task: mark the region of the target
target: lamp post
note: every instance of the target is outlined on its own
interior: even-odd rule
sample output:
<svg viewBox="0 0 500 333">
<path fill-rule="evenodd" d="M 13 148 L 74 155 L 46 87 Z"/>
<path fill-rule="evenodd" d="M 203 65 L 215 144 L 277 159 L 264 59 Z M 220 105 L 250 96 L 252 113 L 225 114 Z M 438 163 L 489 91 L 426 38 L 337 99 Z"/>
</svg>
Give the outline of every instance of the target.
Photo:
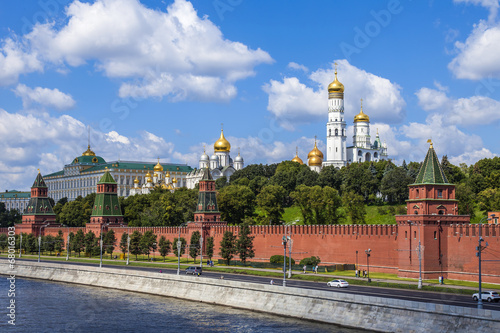
<svg viewBox="0 0 500 333">
<path fill-rule="evenodd" d="M 291 237 L 283 236 L 282 241 L 282 243 L 284 247 L 284 257 L 283 274 L 283 286 L 286 287 L 286 251 L 287 243 L 290 238 Z"/>
<path fill-rule="evenodd" d="M 180 273 L 180 252 L 182 244 L 180 237 L 181 227 L 185 225 L 186 224 L 180 224 L 179 227 L 178 232 L 179 230 L 179 234 L 177 242 L 178 259 L 178 263 L 177 274 L 179 277 Z"/>
<path fill-rule="evenodd" d="M 130 251 L 130 242 L 131 240 L 129 232 L 128 231 L 127 233 L 127 258 L 126 265 L 129 265 Z M 127 227 L 127 232 L 128 230 L 128 229 Z"/>
<path fill-rule="evenodd" d="M 418 249 L 419 268 L 419 276 L 418 285 L 418 289 L 422 289 L 422 275 L 421 256 L 421 246 L 420 229 L 420 225 L 410 221 L 407 222 L 411 225 L 416 225 L 418 229 L 419 236 Z"/>
<path fill-rule="evenodd" d="M 41 239 L 42 229 L 49 225 L 50 224 L 46 224 L 40 227 L 40 231 L 38 239 L 39 246 L 38 257 L 38 262 L 40 262 L 40 258 L 41 246 Z"/>
<path fill-rule="evenodd" d="M 371 249 L 367 249 L 369 250 L 365 250 L 365 252 L 367 256 L 367 274 L 368 280 L 366 281 L 371 282 L 371 280 L 369 276 L 369 260 Z"/>
<path fill-rule="evenodd" d="M 20 245 L 19 250 L 19 258 L 21 258 L 22 250 L 22 233 L 20 233 L 20 238 L 19 247 Z"/>
<path fill-rule="evenodd" d="M 203 253 L 202 255 L 203 247 L 203 237 L 200 237 L 200 268 L 204 265 L 202 265 L 203 263 Z"/>
<path fill-rule="evenodd" d="M 103 235 L 102 237 L 103 231 L 103 227 L 109 225 L 109 223 L 106 223 L 101 225 L 100 240 L 100 263 L 99 267 L 102 268 L 102 260 L 103 244 Z"/>
<path fill-rule="evenodd" d="M 479 272 L 478 276 L 479 280 L 479 290 L 478 305 L 478 309 L 483 309 L 482 294 L 482 285 L 481 264 L 481 254 L 483 249 L 481 243 L 482 242 L 484 241 L 482 237 L 481 229 L 482 223 L 485 220 L 491 220 L 496 215 L 492 214 L 492 218 L 485 217 L 480 220 L 479 225 L 478 231 L 479 235 L 478 246 L 476 249 L 478 251 L 476 254 L 478 257 L 478 268 Z M 485 247 L 488 246 L 487 243 Z"/>
<path fill-rule="evenodd" d="M 290 236 L 288 236 L 289 248 L 289 271 L 288 278 L 290 279 L 292 276 L 292 257 L 291 259 L 292 249 L 293 241 Z"/>
</svg>

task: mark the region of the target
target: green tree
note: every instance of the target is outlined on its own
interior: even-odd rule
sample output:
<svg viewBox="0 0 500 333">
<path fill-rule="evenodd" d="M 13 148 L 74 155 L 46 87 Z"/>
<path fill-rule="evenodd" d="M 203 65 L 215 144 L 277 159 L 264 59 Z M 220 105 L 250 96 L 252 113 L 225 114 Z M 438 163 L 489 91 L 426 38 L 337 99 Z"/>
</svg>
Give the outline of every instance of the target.
<svg viewBox="0 0 500 333">
<path fill-rule="evenodd" d="M 90 220 L 91 213 L 92 211 L 93 203 L 88 203 L 90 202 L 88 196 L 85 199 L 80 196 L 78 196 L 75 200 L 67 203 L 63 206 L 59 215 L 59 222 L 68 226 L 75 227 L 82 227 L 86 225 L 86 222 Z M 89 196 L 94 198 L 95 196 Z"/>
<path fill-rule="evenodd" d="M 141 243 L 142 235 L 138 230 L 134 231 L 130 238 L 130 253 L 135 256 L 135 260 L 137 261 L 138 254 L 142 254 L 142 252 Z"/>
<path fill-rule="evenodd" d="M 210 259 L 208 260 L 212 260 L 212 256 L 213 258 L 215 244 L 214 243 L 214 238 L 212 237 L 207 237 L 206 248 L 206 256 Z"/>
<path fill-rule="evenodd" d="M 124 256 L 125 259 L 125 256 L 128 252 L 128 232 L 127 234 L 126 232 L 122 234 L 120 242 L 120 249 Z"/>
<path fill-rule="evenodd" d="M 266 217 L 266 224 L 273 225 L 277 225 L 281 224 L 281 219 L 284 212 L 284 208 L 286 199 L 286 190 L 282 186 L 276 185 L 268 185 L 263 187 L 261 191 L 256 198 L 256 202 L 259 208 L 265 213 Z"/>
<path fill-rule="evenodd" d="M 85 247 L 85 255 L 91 257 L 95 252 L 95 246 L 99 246 L 97 240 L 97 239 L 93 231 L 89 231 L 86 235 L 85 233 L 84 241 Z"/>
<path fill-rule="evenodd" d="M 254 258 L 255 254 L 253 243 L 255 236 L 250 236 L 250 227 L 246 224 L 244 224 L 240 227 L 238 240 L 236 242 L 236 250 L 239 255 L 239 257 L 244 264 L 248 258 Z"/>
<path fill-rule="evenodd" d="M 333 166 L 324 166 L 318 176 L 316 184 L 322 187 L 328 186 L 339 191 L 342 183 L 342 179 L 341 174 L 337 168 Z"/>
<path fill-rule="evenodd" d="M 351 218 L 352 224 L 365 224 L 365 219 L 366 211 L 363 198 L 362 196 L 351 191 L 345 193 L 342 197 L 342 203 L 346 210 L 348 216 Z"/>
<path fill-rule="evenodd" d="M 83 252 L 83 251 L 85 247 L 85 236 L 82 229 L 78 230 L 74 237 L 74 239 L 71 244 L 71 247 L 74 252 L 78 253 L 79 258 L 80 257 L 80 253 Z"/>
<path fill-rule="evenodd" d="M 413 183 L 413 179 L 407 175 L 407 172 L 403 168 L 395 167 L 387 172 L 382 179 L 380 187 L 380 192 L 385 196 L 386 196 L 389 203 L 394 204 L 394 203 L 403 204 L 408 197 L 408 185 Z"/>
<path fill-rule="evenodd" d="M 110 256 L 113 254 L 115 247 L 116 241 L 117 241 L 114 230 L 112 229 L 111 229 L 105 233 L 103 239 L 104 246 L 105 248 L 105 252 L 109 254 Z"/>
<path fill-rule="evenodd" d="M 0 251 L 4 251 L 8 246 L 8 238 L 7 234 L 0 234 Z"/>
<path fill-rule="evenodd" d="M 215 181 L 217 191 L 228 185 L 227 178 L 226 176 L 223 176 L 221 177 Z"/>
<path fill-rule="evenodd" d="M 479 193 L 477 196 L 478 205 L 481 210 L 492 211 L 496 211 L 500 210 L 500 189 L 498 188 L 492 189 L 494 188 L 487 188 Z"/>
<path fill-rule="evenodd" d="M 49 252 L 50 256 L 51 255 L 55 248 L 55 237 L 51 235 L 46 235 L 42 243 L 43 246 L 45 251 Z"/>
<path fill-rule="evenodd" d="M 455 196 L 458 201 L 458 215 L 470 215 L 471 221 L 475 216 L 475 201 L 474 199 L 475 195 L 470 187 L 468 187 L 465 183 L 461 183 L 456 185 L 456 189 Z"/>
<path fill-rule="evenodd" d="M 75 240 L 75 234 L 72 232 L 70 232 L 69 235 L 69 241 L 66 245 L 66 251 L 68 251 L 70 256 L 71 256 L 71 252 L 73 251 L 73 247 L 72 244 Z"/>
<path fill-rule="evenodd" d="M 185 251 L 187 243 L 187 242 L 185 238 L 181 237 L 180 240 L 181 244 L 180 251 L 180 255 L 181 257 L 184 253 L 185 255 Z M 174 252 L 175 256 L 179 256 L 179 250 L 177 246 L 177 245 L 179 238 L 174 238 L 173 247 L 173 254 Z"/>
<path fill-rule="evenodd" d="M 196 258 L 200 253 L 200 243 L 201 235 L 199 231 L 194 231 L 191 236 L 190 242 L 189 253 L 192 258 L 193 258 L 195 263 L 196 263 Z"/>
<path fill-rule="evenodd" d="M 59 253 L 61 253 L 63 248 L 64 248 L 64 241 L 63 234 L 62 230 L 59 230 L 57 235 L 54 240 L 55 244 L 54 245 L 54 250 Z"/>
<path fill-rule="evenodd" d="M 157 239 L 157 235 L 154 234 L 152 230 L 149 230 L 145 232 L 141 238 L 140 243 L 141 252 L 147 255 L 149 261 L 149 256 L 151 251 L 152 251 Z"/>
<path fill-rule="evenodd" d="M 223 235 L 223 239 L 221 240 L 220 247 L 220 256 L 227 261 L 227 265 L 230 265 L 230 261 L 234 256 L 237 252 L 236 243 L 236 236 L 230 231 L 226 231 Z"/>
<path fill-rule="evenodd" d="M 240 224 L 245 217 L 253 215 L 255 207 L 255 196 L 248 186 L 236 185 L 228 185 L 221 190 L 218 194 L 217 200 L 219 209 L 223 220 L 233 224 Z"/>
<path fill-rule="evenodd" d="M 161 236 L 159 242 L 159 251 L 165 262 L 165 257 L 171 252 L 172 248 L 172 243 L 163 236 Z"/>
</svg>

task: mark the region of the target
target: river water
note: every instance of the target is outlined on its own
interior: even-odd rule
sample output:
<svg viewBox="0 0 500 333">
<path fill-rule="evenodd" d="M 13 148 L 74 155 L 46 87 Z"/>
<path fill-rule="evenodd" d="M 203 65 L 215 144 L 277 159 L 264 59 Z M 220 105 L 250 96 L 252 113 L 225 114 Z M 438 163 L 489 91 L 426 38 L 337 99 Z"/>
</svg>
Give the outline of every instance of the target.
<svg viewBox="0 0 500 333">
<path fill-rule="evenodd" d="M 362 330 L 344 328 L 333 325 L 322 324 L 232 308 L 151 295 L 109 289 L 30 279 L 15 279 L 15 298 L 8 298 L 9 283 L 5 276 L 0 276 L 0 305 L 2 315 L 0 321 L 0 332 L 91 332 L 95 333 L 106 332 L 305 332 L 343 332 L 347 333 L 366 332 Z M 7 309 L 10 299 L 15 299 L 16 311 L 15 326 L 8 324 Z"/>
</svg>

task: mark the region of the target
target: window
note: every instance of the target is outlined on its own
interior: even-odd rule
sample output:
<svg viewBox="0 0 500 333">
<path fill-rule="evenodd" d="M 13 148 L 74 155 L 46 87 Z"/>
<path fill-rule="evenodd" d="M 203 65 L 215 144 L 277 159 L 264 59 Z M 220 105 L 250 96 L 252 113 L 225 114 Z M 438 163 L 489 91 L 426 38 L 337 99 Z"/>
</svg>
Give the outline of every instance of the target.
<svg viewBox="0 0 500 333">
<path fill-rule="evenodd" d="M 414 231 L 414 238 L 415 240 L 417 236 L 417 232 L 415 231 Z"/>
<path fill-rule="evenodd" d="M 407 231 L 405 231 L 405 239 L 407 239 Z"/>
<path fill-rule="evenodd" d="M 439 210 L 438 213 L 440 215 L 444 215 L 444 211 L 443 210 Z"/>
<path fill-rule="evenodd" d="M 434 231 L 434 239 L 437 239 L 437 231 Z"/>
<path fill-rule="evenodd" d="M 335 136 L 338 136 L 338 129 L 335 129 Z"/>
<path fill-rule="evenodd" d="M 419 198 L 419 189 L 416 189 L 416 198 Z"/>
<path fill-rule="evenodd" d="M 439 198 L 443 198 L 443 191 L 442 189 L 438 189 L 437 192 L 437 197 Z"/>
</svg>

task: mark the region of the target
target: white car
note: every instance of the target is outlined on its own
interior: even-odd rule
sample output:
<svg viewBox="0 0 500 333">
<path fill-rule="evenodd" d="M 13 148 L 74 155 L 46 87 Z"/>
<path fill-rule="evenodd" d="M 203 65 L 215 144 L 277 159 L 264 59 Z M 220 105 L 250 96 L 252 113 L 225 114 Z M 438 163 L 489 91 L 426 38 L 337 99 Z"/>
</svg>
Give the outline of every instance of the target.
<svg viewBox="0 0 500 333">
<path fill-rule="evenodd" d="M 330 287 L 345 288 L 349 286 L 348 282 L 344 280 L 338 279 L 337 280 L 333 280 L 327 283 L 328 286 Z"/>
<path fill-rule="evenodd" d="M 484 291 L 480 294 L 482 294 L 482 297 L 481 297 L 483 301 L 485 300 L 489 302 L 499 302 L 500 300 L 500 296 L 497 292 L 493 291 Z M 473 300 L 477 301 L 479 297 L 479 293 L 476 293 L 472 295 Z"/>
</svg>

